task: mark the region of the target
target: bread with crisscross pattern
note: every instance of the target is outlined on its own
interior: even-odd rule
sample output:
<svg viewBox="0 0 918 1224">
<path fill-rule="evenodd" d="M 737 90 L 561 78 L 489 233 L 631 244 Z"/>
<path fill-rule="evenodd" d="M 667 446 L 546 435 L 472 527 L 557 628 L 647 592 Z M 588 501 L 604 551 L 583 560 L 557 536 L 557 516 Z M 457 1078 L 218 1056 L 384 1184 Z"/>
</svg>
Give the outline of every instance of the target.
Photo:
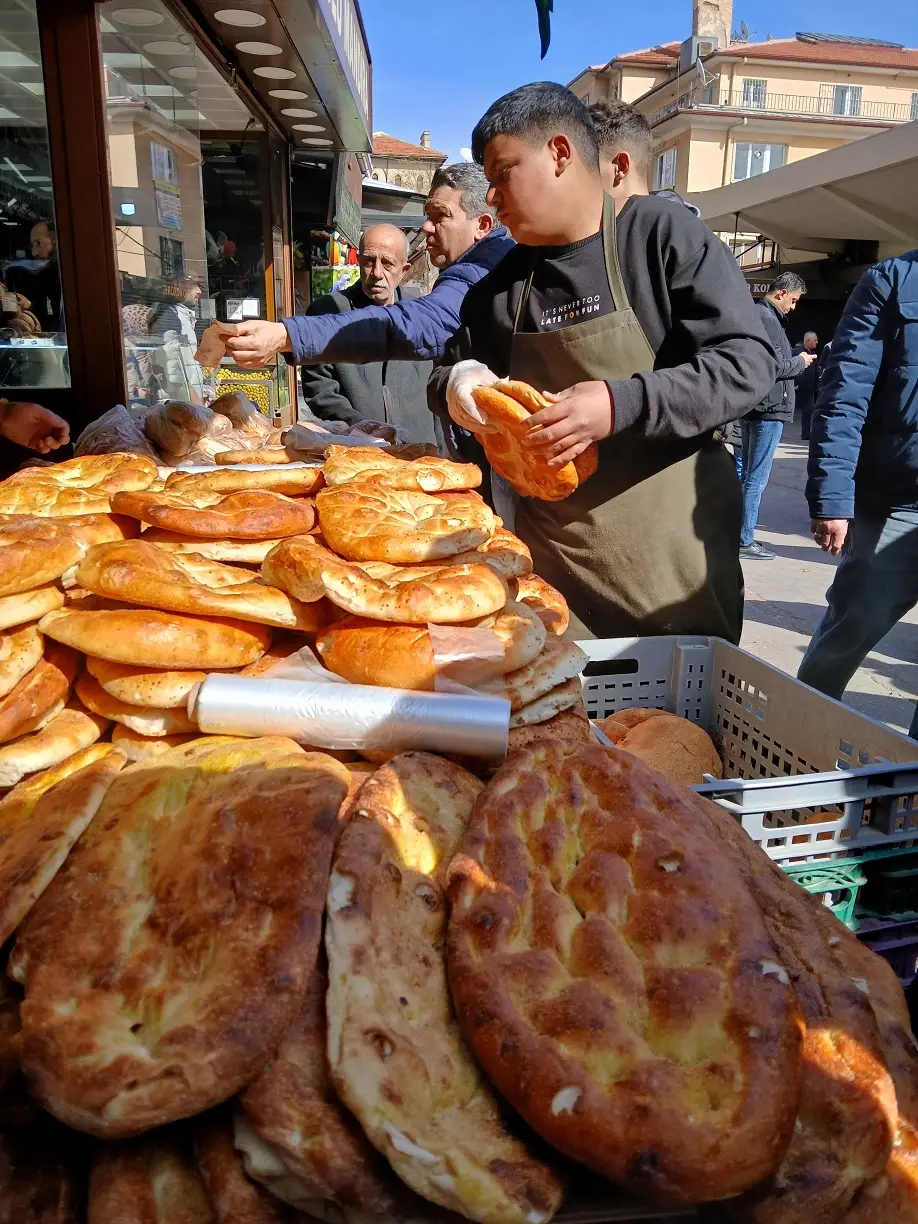
<svg viewBox="0 0 918 1224">
<path fill-rule="evenodd" d="M 22 1009 L 22 1061 L 34 1093 L 44 1106 L 70 1125 L 104 1137 L 124 1137 L 199 1112 L 230 1097 L 259 1073 L 296 1015 L 315 962 L 326 882 L 339 808 L 350 783 L 347 768 L 323 754 L 305 752 L 287 738 L 204 737 L 125 770 L 109 790 L 97 816 L 18 934 L 14 971 L 27 990 Z"/>
<path fill-rule="evenodd" d="M 464 1035 L 496 1086 L 540 1134 L 558 1149 L 638 1193 L 670 1201 L 706 1201 L 734 1195 L 774 1171 L 791 1136 L 800 1074 L 800 1032 L 794 992 L 739 872 L 711 839 L 693 825 L 691 806 L 664 778 L 614 749 L 543 741 L 515 754 L 478 799 L 463 846 L 450 868 L 451 919 L 448 936 L 449 981 Z"/>
</svg>

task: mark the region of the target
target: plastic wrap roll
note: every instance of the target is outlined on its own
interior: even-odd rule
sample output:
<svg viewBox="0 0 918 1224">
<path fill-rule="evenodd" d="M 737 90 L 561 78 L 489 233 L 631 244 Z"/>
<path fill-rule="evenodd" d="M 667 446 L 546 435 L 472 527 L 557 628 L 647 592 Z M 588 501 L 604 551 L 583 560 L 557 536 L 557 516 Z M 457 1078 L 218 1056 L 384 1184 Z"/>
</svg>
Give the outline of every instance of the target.
<svg viewBox="0 0 918 1224">
<path fill-rule="evenodd" d="M 314 747 L 334 749 L 422 749 L 434 752 L 497 758 L 506 755 L 510 714 L 510 702 L 499 698 L 407 691 L 367 686 L 215 674 L 209 676 L 189 699 L 189 713 L 204 733 L 258 736 L 283 735 Z"/>
</svg>

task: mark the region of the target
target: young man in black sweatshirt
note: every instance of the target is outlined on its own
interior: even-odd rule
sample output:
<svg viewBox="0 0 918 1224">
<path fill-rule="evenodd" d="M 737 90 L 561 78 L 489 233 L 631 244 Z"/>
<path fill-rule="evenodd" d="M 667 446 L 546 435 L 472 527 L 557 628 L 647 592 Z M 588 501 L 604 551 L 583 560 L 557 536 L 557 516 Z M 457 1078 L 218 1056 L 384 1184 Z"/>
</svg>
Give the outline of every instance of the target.
<svg viewBox="0 0 918 1224">
<path fill-rule="evenodd" d="M 599 471 L 561 504 L 520 498 L 515 529 L 532 549 L 536 571 L 562 591 L 571 607 L 574 635 L 599 637 L 703 632 L 738 641 L 742 619 L 742 579 L 738 558 L 741 498 L 732 461 L 713 431 L 757 404 L 774 380 L 775 358 L 738 267 L 725 246 L 680 201 L 648 195 L 645 181 L 627 198 L 612 199 L 602 191 L 597 131 L 584 104 L 560 84 L 538 83 L 511 92 L 492 106 L 473 132 L 472 147 L 491 184 L 489 199 L 519 244 L 468 294 L 462 308 L 460 329 L 446 353 L 453 367 L 433 372 L 433 390 L 456 423 L 467 429 L 487 430 L 470 396 L 473 388 L 508 376 L 532 383 L 555 401 L 531 420 L 531 447 L 559 467 L 596 442 L 599 446 Z"/>
</svg>

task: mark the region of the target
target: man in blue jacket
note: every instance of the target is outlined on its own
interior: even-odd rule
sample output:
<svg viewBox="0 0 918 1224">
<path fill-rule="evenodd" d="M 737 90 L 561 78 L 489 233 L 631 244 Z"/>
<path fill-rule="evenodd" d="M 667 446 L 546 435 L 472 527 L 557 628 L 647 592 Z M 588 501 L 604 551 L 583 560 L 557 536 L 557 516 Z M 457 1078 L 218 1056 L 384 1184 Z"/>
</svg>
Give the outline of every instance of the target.
<svg viewBox="0 0 918 1224">
<path fill-rule="evenodd" d="M 875 265 L 860 279 L 849 300 L 834 337 L 813 418 L 806 492 L 814 537 L 824 550 L 842 558 L 827 597 L 828 609 L 806 652 L 798 674 L 800 680 L 838 699 L 865 657 L 902 616 L 918 603 L 918 249 Z M 909 733 L 918 739 L 918 710 Z"/>
<path fill-rule="evenodd" d="M 514 245 L 505 228 L 496 224 L 494 211 L 487 203 L 488 183 L 480 167 L 468 162 L 441 167 L 435 174 L 425 206 L 427 250 L 431 263 L 442 270 L 429 295 L 387 306 L 368 306 L 345 314 L 286 318 L 279 323 L 256 320 L 239 323 L 236 335 L 228 340 L 227 348 L 239 367 L 259 368 L 273 361 L 279 353 L 289 353 L 296 364 L 370 363 L 391 360 L 426 360 L 439 358 L 459 325 L 459 312 L 467 290 L 493 268 Z"/>
</svg>

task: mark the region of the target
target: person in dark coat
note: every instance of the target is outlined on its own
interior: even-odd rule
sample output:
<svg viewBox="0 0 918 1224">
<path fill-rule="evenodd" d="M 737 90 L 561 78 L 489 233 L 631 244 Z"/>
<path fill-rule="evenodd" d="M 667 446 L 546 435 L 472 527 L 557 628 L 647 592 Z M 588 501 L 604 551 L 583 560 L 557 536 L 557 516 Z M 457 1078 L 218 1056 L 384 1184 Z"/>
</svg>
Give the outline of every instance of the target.
<svg viewBox="0 0 918 1224">
<path fill-rule="evenodd" d="M 302 369 L 302 389 L 308 408 L 320 419 L 355 424 L 362 420 L 384 421 L 404 430 L 410 442 L 440 444 L 426 401 L 426 382 L 432 367 L 430 362 L 392 360 L 360 364 L 326 364 Z M 399 283 L 410 269 L 407 236 L 393 224 L 372 225 L 362 236 L 359 251 L 360 280 L 342 292 L 334 292 L 317 299 L 306 312 L 308 317 L 345 315 L 368 306 L 386 307 L 402 299 Z"/>
<path fill-rule="evenodd" d="M 813 419 L 806 492 L 814 538 L 824 550 L 842 558 L 827 596 L 828 608 L 804 656 L 798 675 L 803 682 L 839 700 L 862 661 L 884 636 L 918 601 L 918 249 L 876 264 L 863 275 L 849 299 L 832 342 Z M 918 709 L 909 734 L 918 739 Z"/>
<path fill-rule="evenodd" d="M 434 176 L 425 206 L 427 251 L 433 266 L 442 269 L 429 295 L 387 306 L 368 306 L 344 315 L 299 316 L 277 323 L 255 320 L 240 323 L 226 347 L 241 368 L 258 368 L 273 361 L 278 353 L 289 353 L 293 361 L 304 364 L 438 359 L 458 327 L 460 310 L 467 290 L 498 264 L 514 245 L 505 228 L 496 224 L 494 211 L 487 203 L 488 183 L 479 167 L 466 162 L 441 167 Z"/>
<path fill-rule="evenodd" d="M 804 336 L 802 345 L 794 346 L 793 355 L 797 357 L 804 353 L 811 353 L 817 355 L 817 360 L 808 366 L 797 379 L 795 385 L 796 404 L 800 411 L 801 439 L 809 440 L 811 419 L 817 392 L 817 380 L 819 340 L 817 332 L 807 331 Z"/>
<path fill-rule="evenodd" d="M 741 419 L 743 514 L 740 555 L 743 560 L 772 560 L 777 555 L 754 539 L 761 499 L 768 481 L 785 423 L 793 420 L 795 406 L 794 381 L 817 359 L 815 353 L 793 355 L 785 330 L 786 320 L 806 291 L 805 281 L 795 273 L 787 272 L 780 275 L 772 282 L 764 298 L 756 304 L 761 321 L 778 358 L 776 377 L 768 393 L 756 407 Z"/>
</svg>

